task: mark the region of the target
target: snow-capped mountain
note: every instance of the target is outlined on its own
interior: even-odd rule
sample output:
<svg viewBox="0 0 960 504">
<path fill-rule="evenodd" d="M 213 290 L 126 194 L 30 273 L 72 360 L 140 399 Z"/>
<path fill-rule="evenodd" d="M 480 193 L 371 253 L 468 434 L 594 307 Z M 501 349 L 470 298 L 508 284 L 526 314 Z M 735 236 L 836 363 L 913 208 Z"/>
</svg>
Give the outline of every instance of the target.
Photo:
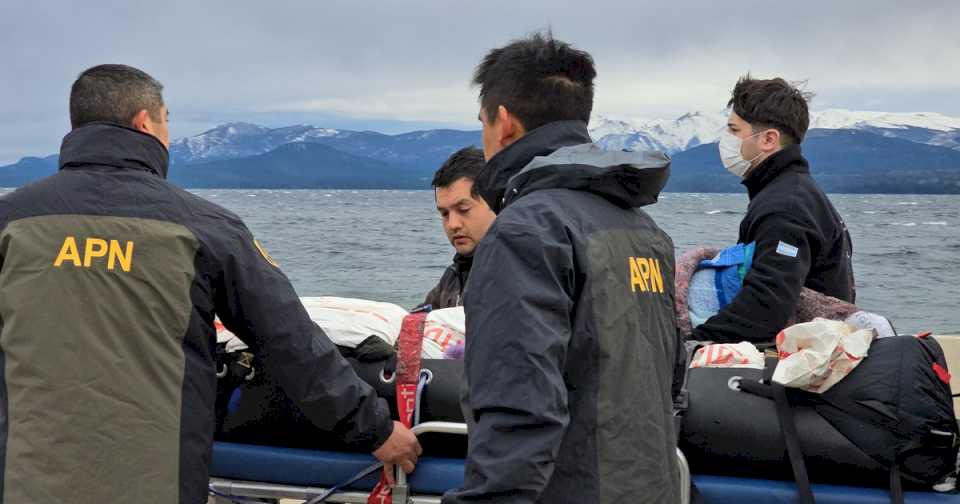
<svg viewBox="0 0 960 504">
<path fill-rule="evenodd" d="M 674 119 L 661 120 L 651 119 L 628 119 L 599 116 L 592 118 L 590 131 L 593 138 L 604 148 L 613 149 L 644 150 L 649 149 L 662 150 L 672 154 L 690 149 L 699 145 L 716 142 L 726 123 L 727 117 L 726 110 L 715 113 L 693 112 Z M 936 113 L 893 113 L 828 109 L 812 113 L 810 129 L 848 129 L 869 131 L 883 136 L 908 140 L 915 142 L 960 149 L 960 119 Z"/>
<path fill-rule="evenodd" d="M 184 164 L 254 156 L 268 152 L 282 145 L 298 142 L 309 142 L 319 138 L 334 137 L 351 133 L 332 129 L 303 125 L 299 125 L 277 128 L 267 128 L 253 124 L 237 122 L 222 125 L 192 137 L 181 138 L 170 143 L 170 156 L 173 164 Z"/>
<path fill-rule="evenodd" d="M 626 119 L 614 119 L 601 116 L 594 117 L 591 121 L 590 134 L 605 149 L 650 150 L 659 150 L 673 153 L 689 149 L 702 144 L 716 141 L 726 122 L 726 117 L 721 114 L 707 114 L 700 112 L 692 112 L 672 120 Z"/>
<path fill-rule="evenodd" d="M 230 123 L 172 143 L 170 180 L 185 187 L 356 188 L 427 188 L 435 171 L 449 155 L 462 147 L 481 144 L 481 132 L 438 129 L 391 135 L 370 131 L 347 131 L 301 125 L 273 129 L 246 123 Z M 814 113 L 811 130 L 804 141 L 804 151 L 825 190 L 846 192 L 937 193 L 960 194 L 960 119 L 929 113 L 901 114 L 827 110 Z M 668 191 L 742 191 L 735 178 L 725 175 L 714 143 L 726 124 L 726 115 L 719 111 L 715 113 L 692 113 L 670 120 L 631 119 L 596 116 L 591 120 L 591 137 L 609 149 L 657 149 L 673 153 L 673 171 Z M 0 167 L 0 187 L 14 187 L 56 172 L 59 157 L 55 154 L 45 158 L 28 157 L 12 165 Z"/>
<path fill-rule="evenodd" d="M 256 156 L 270 152 L 284 145 L 302 143 L 326 145 L 350 154 L 369 157 L 402 165 L 423 163 L 439 164 L 451 153 L 464 146 L 480 144 L 480 134 L 476 131 L 462 131 L 442 129 L 419 131 L 395 135 L 387 135 L 379 132 L 342 130 L 303 125 L 274 128 L 269 128 L 247 123 L 228 123 L 194 136 L 175 140 L 170 145 L 171 164 L 194 164 Z"/>
<path fill-rule="evenodd" d="M 270 128 L 247 123 L 237 122 L 222 125 L 192 137 L 178 139 L 171 144 L 171 160 L 173 164 L 188 164 L 261 155 L 291 142 L 320 143 L 337 148 L 349 153 L 405 163 L 420 162 L 426 153 L 430 163 L 441 162 L 446 155 L 460 146 L 479 143 L 478 132 L 462 132 L 450 130 L 429 130 L 396 135 L 333 129 L 304 125 Z M 688 113 L 674 119 L 653 119 L 621 118 L 598 115 L 592 118 L 590 132 L 595 141 L 608 150 L 660 150 L 673 154 L 717 141 L 727 121 L 727 111 Z M 960 119 L 936 113 L 893 113 L 829 109 L 812 113 L 810 129 L 848 129 L 868 131 L 883 136 L 960 150 Z"/>
<path fill-rule="evenodd" d="M 810 129 L 818 128 L 827 129 L 862 129 L 866 128 L 893 129 L 919 128 L 943 132 L 960 129 L 960 118 L 956 118 L 937 113 L 920 112 L 916 113 L 897 113 L 862 111 L 853 111 L 842 109 L 828 109 L 812 113 Z"/>
</svg>

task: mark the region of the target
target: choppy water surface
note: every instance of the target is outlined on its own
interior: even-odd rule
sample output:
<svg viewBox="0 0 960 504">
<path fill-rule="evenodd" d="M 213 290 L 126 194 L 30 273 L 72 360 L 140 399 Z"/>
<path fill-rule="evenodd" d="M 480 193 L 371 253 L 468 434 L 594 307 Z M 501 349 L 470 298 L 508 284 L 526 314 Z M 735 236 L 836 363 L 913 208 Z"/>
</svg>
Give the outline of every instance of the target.
<svg viewBox="0 0 960 504">
<path fill-rule="evenodd" d="M 334 295 L 390 301 L 408 307 L 418 304 L 437 280 L 453 254 L 444 237 L 430 191 L 236 190 L 204 190 L 195 192 L 238 213 L 284 269 L 301 295 Z M 960 196 L 832 195 L 831 199 L 846 221 L 854 241 L 854 257 L 859 306 L 888 315 L 900 331 L 932 330 L 941 333 L 960 333 Z M 736 242 L 738 227 L 747 203 L 745 195 L 668 193 L 648 211 L 673 238 L 679 252 L 695 245 L 725 246 Z"/>
</svg>

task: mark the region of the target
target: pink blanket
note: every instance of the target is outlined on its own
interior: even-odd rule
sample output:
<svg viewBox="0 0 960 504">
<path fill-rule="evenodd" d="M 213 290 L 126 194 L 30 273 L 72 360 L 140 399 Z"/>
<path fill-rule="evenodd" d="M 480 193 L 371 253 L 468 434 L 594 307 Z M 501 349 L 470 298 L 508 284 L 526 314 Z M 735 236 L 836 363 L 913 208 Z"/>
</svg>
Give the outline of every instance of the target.
<svg viewBox="0 0 960 504">
<path fill-rule="evenodd" d="M 679 330 L 686 336 L 691 336 L 692 330 L 687 301 L 687 296 L 691 279 L 701 260 L 713 258 L 721 249 L 714 247 L 698 247 L 685 252 L 677 259 L 675 280 L 676 292 L 675 308 Z M 832 320 L 844 320 L 860 309 L 855 305 L 841 300 L 812 290 L 808 288 L 802 288 L 797 308 L 794 315 L 788 322 L 786 327 L 799 323 L 811 321 L 815 318 L 824 318 Z"/>
</svg>

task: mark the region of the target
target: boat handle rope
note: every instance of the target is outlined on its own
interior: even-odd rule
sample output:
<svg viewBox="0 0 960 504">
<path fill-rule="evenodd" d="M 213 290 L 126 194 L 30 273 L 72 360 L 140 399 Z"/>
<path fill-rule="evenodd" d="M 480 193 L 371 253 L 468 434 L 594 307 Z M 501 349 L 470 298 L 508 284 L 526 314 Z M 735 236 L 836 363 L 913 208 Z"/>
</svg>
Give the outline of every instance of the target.
<svg viewBox="0 0 960 504">
<path fill-rule="evenodd" d="M 383 462 L 377 462 L 358 473 L 349 479 L 332 487 L 323 494 L 317 497 L 307 501 L 303 504 L 319 504 L 325 502 L 330 497 L 344 488 L 375 472 L 383 467 Z M 414 404 L 413 421 L 414 425 L 419 424 L 420 410 L 422 394 L 426 387 L 433 380 L 433 373 L 428 369 L 422 369 L 420 373 Z"/>
<path fill-rule="evenodd" d="M 304 501 L 304 504 L 318 504 L 326 502 L 330 497 L 336 493 L 383 468 L 384 464 L 378 461 L 352 476 L 351 478 L 335 485 L 322 494 L 314 498 Z M 433 373 L 428 369 L 422 369 L 420 375 L 414 405 L 414 425 L 419 424 L 419 417 L 422 394 L 426 387 L 433 380 Z M 264 504 L 262 500 L 230 495 L 219 491 L 211 485 L 208 488 L 210 494 L 228 500 L 233 503 L 238 504 Z"/>
</svg>

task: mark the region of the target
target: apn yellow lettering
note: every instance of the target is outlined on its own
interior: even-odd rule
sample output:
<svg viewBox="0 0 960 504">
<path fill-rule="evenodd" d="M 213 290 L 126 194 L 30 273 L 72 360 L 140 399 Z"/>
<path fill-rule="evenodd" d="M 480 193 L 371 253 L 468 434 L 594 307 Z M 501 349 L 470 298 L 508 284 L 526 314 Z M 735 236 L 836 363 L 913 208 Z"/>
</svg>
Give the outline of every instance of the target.
<svg viewBox="0 0 960 504">
<path fill-rule="evenodd" d="M 108 244 L 106 240 L 95 238 L 86 238 L 83 266 L 87 268 L 91 266 L 93 258 L 106 256 L 108 249 Z"/>
<path fill-rule="evenodd" d="M 637 293 L 638 287 L 641 292 L 664 293 L 664 281 L 660 264 L 659 259 L 655 258 L 637 257 L 629 257 L 630 278 L 631 292 Z"/>
<path fill-rule="evenodd" d="M 650 259 L 651 287 L 651 291 L 656 291 L 660 293 L 664 293 L 663 282 L 662 274 L 661 273 L 660 264 L 658 259 Z"/>
<path fill-rule="evenodd" d="M 645 285 L 644 291 L 652 290 L 649 282 L 650 280 L 650 265 L 648 259 L 643 257 L 638 257 L 637 261 L 640 273 L 642 280 Z"/>
<path fill-rule="evenodd" d="M 125 242 L 125 247 L 117 240 L 107 240 L 99 238 L 85 238 L 82 255 L 75 237 L 67 235 L 53 265 L 59 268 L 65 263 L 71 263 L 76 267 L 90 268 L 96 258 L 107 257 L 107 269 L 113 271 L 118 263 L 124 272 L 129 272 L 132 267 L 134 245 L 132 241 Z"/>
<path fill-rule="evenodd" d="M 633 257 L 629 257 L 629 259 L 631 291 L 635 293 L 639 287 L 642 292 L 646 292 L 647 288 L 643 281 L 638 263 L 637 258 Z"/>
<path fill-rule="evenodd" d="M 124 252 L 121 248 L 119 241 L 111 239 L 110 244 L 107 268 L 109 270 L 114 270 L 115 263 L 119 261 L 121 269 L 125 272 L 129 272 L 132 265 L 134 242 L 130 241 L 126 242 L 126 251 Z"/>
<path fill-rule="evenodd" d="M 70 261 L 77 267 L 81 266 L 81 260 L 75 237 L 67 236 L 64 241 L 59 253 L 53 264 L 54 267 L 61 267 L 61 264 L 65 261 Z"/>
</svg>

